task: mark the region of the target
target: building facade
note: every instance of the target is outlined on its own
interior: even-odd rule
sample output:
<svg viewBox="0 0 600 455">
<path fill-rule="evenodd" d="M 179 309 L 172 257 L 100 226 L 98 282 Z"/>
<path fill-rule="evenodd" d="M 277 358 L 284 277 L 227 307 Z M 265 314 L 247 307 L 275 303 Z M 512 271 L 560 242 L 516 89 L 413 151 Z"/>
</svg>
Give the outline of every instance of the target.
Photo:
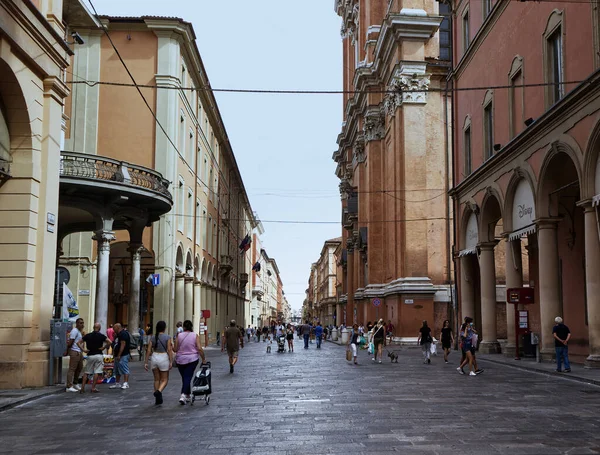
<svg viewBox="0 0 600 455">
<path fill-rule="evenodd" d="M 0 388 L 14 388 L 40 386 L 47 383 L 50 333 L 49 321 L 53 316 L 53 302 L 56 256 L 60 150 L 64 100 L 69 92 L 64 73 L 69 65 L 73 46 L 67 42 L 67 30 L 70 17 L 65 13 L 69 7 L 83 19 L 92 20 L 81 1 L 53 1 L 55 2 L 2 0 L 0 4 L 0 312 Z"/>
<path fill-rule="evenodd" d="M 85 230 L 72 234 L 65 230 L 60 263 L 70 274 L 72 292 L 79 297 L 80 312 L 88 324 L 100 318 L 103 323 L 128 322 L 133 334 L 138 325 L 165 320 L 169 331 L 173 331 L 177 321 L 192 320 L 196 329 L 202 322 L 208 326 L 207 338 L 212 339 L 233 318 L 243 325 L 251 294 L 248 280 L 251 264 L 250 253 L 239 248 L 241 241 L 254 227 L 255 221 L 213 92 L 198 89 L 210 84 L 198 50 L 192 25 L 179 18 L 144 17 L 123 18 L 100 17 L 101 24 L 77 28 L 86 43 L 77 48 L 73 60 L 73 91 L 66 104 L 65 154 L 101 155 L 109 159 L 137 163 L 152 171 L 158 171 L 170 184 L 173 208 L 164 215 L 125 226 L 107 226 L 98 247 L 93 244 L 91 232 Z M 102 251 L 107 261 L 108 292 L 101 303 L 107 307 L 105 313 L 99 312 L 98 292 L 89 292 L 100 279 L 97 251 Z M 156 87 L 140 89 L 156 116 L 156 121 L 138 93 L 108 38 L 107 32 L 137 83 Z M 128 86 L 77 84 L 78 80 L 119 82 Z M 133 281 L 135 262 L 141 263 L 141 280 Z M 137 208 L 131 208 L 121 213 L 131 218 Z M 138 302 L 140 307 L 127 304 L 132 301 Z"/>
<path fill-rule="evenodd" d="M 345 324 L 364 323 L 381 318 L 393 321 L 400 336 L 416 336 L 422 320 L 428 320 L 433 327 L 441 328 L 441 322 L 450 316 L 451 304 L 450 284 L 452 276 L 451 243 L 452 215 L 448 196 L 451 156 L 446 123 L 451 105 L 444 92 L 449 64 L 449 23 L 445 12 L 446 6 L 433 0 L 424 1 L 417 6 L 405 6 L 401 1 L 365 0 L 337 0 L 334 9 L 342 19 L 344 107 L 344 119 L 338 141 L 339 148 L 334 154 L 342 199 L 343 250 L 341 257 L 344 293 L 339 300 Z"/>
<path fill-rule="evenodd" d="M 600 34 L 599 5 L 597 1 L 575 4 L 560 2 L 526 3 L 463 0 L 453 4 L 454 61 L 453 66 L 454 182 L 452 193 L 455 206 L 459 296 L 461 316 L 474 316 L 483 336 L 482 350 L 496 353 L 502 344 L 509 355 L 515 351 L 515 304 L 497 304 L 496 288 L 503 283 L 508 288 L 531 287 L 534 291 L 534 304 L 517 306 L 529 331 L 540 334 L 540 347 L 543 358 L 552 357 L 554 350 L 552 331 L 555 317 L 562 316 L 572 332 L 569 348 L 572 357 L 591 366 L 600 366 L 600 256 L 598 210 L 600 195 Z M 500 335 L 502 324 L 506 327 L 506 337 Z M 478 90 L 461 90 L 481 86 Z"/>
</svg>

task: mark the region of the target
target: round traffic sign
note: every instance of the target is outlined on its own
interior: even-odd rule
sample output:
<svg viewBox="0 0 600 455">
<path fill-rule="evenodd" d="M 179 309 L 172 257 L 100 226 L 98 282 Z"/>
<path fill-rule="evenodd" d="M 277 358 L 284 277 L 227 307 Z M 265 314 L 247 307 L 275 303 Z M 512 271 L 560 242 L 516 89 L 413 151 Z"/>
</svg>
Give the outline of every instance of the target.
<svg viewBox="0 0 600 455">
<path fill-rule="evenodd" d="M 375 299 L 372 299 L 372 304 L 376 307 L 377 307 L 381 305 L 381 299 L 377 298 L 373 298 Z"/>
</svg>

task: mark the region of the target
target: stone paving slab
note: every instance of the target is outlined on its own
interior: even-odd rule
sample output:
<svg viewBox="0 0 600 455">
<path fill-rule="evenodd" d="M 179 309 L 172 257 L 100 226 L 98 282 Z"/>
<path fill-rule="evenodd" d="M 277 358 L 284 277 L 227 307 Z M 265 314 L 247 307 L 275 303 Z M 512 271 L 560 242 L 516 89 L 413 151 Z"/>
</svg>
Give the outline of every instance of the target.
<svg viewBox="0 0 600 455">
<path fill-rule="evenodd" d="M 143 372 L 141 363 L 132 363 L 131 390 L 111 390 L 101 384 L 99 395 L 57 394 L 0 413 L 0 453 L 58 454 L 143 452 L 153 454 L 175 453 L 240 454 L 384 453 L 425 454 L 600 454 L 600 386 L 561 380 L 561 376 L 535 373 L 484 361 L 486 371 L 478 377 L 460 376 L 456 370 L 457 355 L 453 352 L 450 364 L 444 364 L 441 357 L 434 357 L 431 365 L 423 364 L 419 350 L 402 350 L 399 364 L 373 364 L 365 351 L 360 352 L 358 367 L 345 361 L 344 348 L 328 342 L 320 351 L 313 345 L 305 351 L 296 340 L 296 353 L 265 353 L 265 343 L 250 343 L 240 353 L 240 361 L 233 375 L 228 374 L 227 357 L 214 347 L 207 348 L 207 358 L 213 364 L 213 394 L 208 407 L 201 400 L 192 407 L 177 404 L 181 383 L 178 372 L 173 370 L 163 406 L 153 406 L 151 374 Z"/>
<path fill-rule="evenodd" d="M 45 387 L 28 389 L 0 390 L 0 412 L 4 411 L 28 402 L 50 395 L 61 393 L 65 391 L 64 385 L 58 385 L 60 386 Z"/>
</svg>

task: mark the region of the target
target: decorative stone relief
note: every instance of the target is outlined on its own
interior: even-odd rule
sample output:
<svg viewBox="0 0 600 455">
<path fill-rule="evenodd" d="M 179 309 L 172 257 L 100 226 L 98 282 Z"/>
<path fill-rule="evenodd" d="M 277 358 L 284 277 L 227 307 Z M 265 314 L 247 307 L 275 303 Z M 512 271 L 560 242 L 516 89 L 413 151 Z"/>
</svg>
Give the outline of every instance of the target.
<svg viewBox="0 0 600 455">
<path fill-rule="evenodd" d="M 364 138 L 367 143 L 371 141 L 384 139 L 385 131 L 385 119 L 379 106 L 367 108 L 364 117 L 364 123 L 363 128 Z"/>
<path fill-rule="evenodd" d="M 363 163 L 366 160 L 364 138 L 361 134 L 355 141 L 353 145 L 353 161 L 352 159 L 353 164 Z"/>
<path fill-rule="evenodd" d="M 387 115 L 393 115 L 396 109 L 403 103 L 412 104 L 426 104 L 427 100 L 427 92 L 429 88 L 430 81 L 430 77 L 425 71 L 426 67 L 426 63 L 418 64 L 410 64 L 402 65 L 395 72 L 387 88 L 388 92 L 384 100 L 384 109 Z"/>
</svg>

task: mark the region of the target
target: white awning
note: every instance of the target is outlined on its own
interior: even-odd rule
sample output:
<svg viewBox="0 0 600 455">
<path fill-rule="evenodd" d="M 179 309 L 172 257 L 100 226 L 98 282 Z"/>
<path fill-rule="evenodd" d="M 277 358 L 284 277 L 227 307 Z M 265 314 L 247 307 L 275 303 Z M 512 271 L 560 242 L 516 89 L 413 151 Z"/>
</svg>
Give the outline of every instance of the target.
<svg viewBox="0 0 600 455">
<path fill-rule="evenodd" d="M 510 241 L 520 239 L 520 238 L 525 236 L 536 232 L 536 226 L 535 224 L 531 224 L 515 231 L 510 234 L 509 233 L 508 240 Z"/>
<path fill-rule="evenodd" d="M 476 254 L 476 247 L 472 247 L 474 248 L 469 248 L 461 250 L 458 255 L 458 257 L 460 257 L 472 254 Z"/>
<path fill-rule="evenodd" d="M 592 205 L 593 207 L 600 206 L 600 194 L 596 194 L 592 199 Z"/>
</svg>

